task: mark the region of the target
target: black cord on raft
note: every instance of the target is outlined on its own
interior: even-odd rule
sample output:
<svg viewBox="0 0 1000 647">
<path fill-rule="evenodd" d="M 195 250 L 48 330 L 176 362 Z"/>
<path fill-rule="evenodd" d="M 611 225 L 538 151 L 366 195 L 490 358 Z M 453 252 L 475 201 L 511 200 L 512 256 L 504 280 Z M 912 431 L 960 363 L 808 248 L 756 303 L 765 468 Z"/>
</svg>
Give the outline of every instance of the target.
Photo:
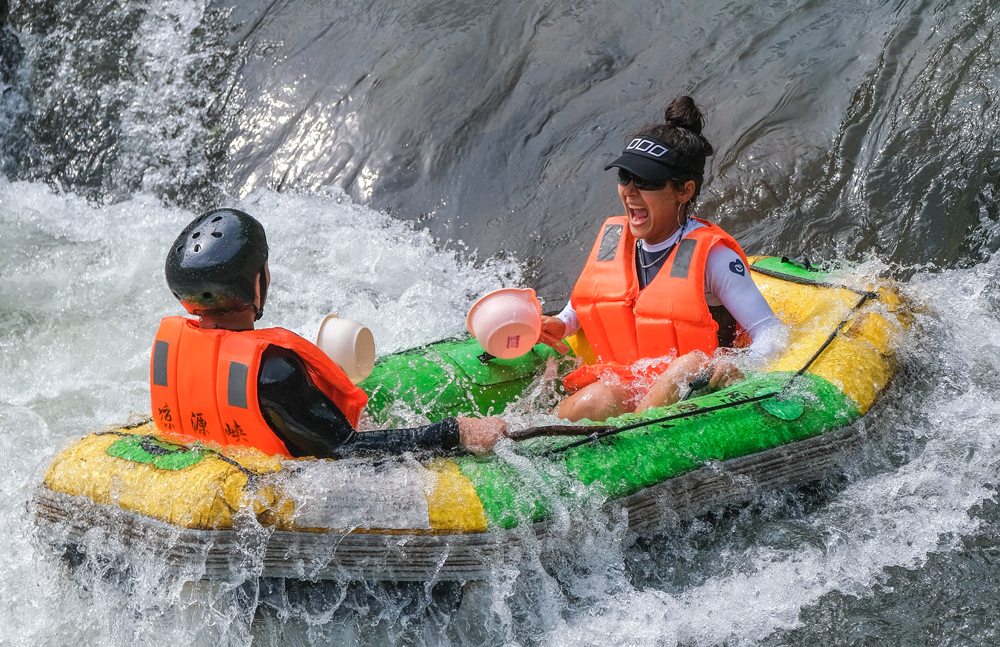
<svg viewBox="0 0 1000 647">
<path fill-rule="evenodd" d="M 878 296 L 876 292 L 867 291 L 863 292 L 857 291 L 863 296 L 851 309 L 848 314 L 835 328 L 828 338 L 806 363 L 785 384 L 780 390 L 773 392 L 709 407 L 696 409 L 646 421 L 642 421 L 614 429 L 591 434 L 587 437 L 559 447 L 553 448 L 539 454 L 540 457 L 547 457 L 627 431 L 730 408 L 764 400 L 782 395 L 789 390 L 796 379 L 802 376 L 829 346 L 843 328 L 853 317 L 856 311 L 860 308 L 870 299 Z"/>
<path fill-rule="evenodd" d="M 759 267 L 750 264 L 750 270 L 769 277 L 778 279 L 793 283 L 818 287 L 847 289 L 860 295 L 869 295 L 870 298 L 879 296 L 877 292 L 861 290 L 844 285 L 838 284 L 801 277 Z"/>
</svg>

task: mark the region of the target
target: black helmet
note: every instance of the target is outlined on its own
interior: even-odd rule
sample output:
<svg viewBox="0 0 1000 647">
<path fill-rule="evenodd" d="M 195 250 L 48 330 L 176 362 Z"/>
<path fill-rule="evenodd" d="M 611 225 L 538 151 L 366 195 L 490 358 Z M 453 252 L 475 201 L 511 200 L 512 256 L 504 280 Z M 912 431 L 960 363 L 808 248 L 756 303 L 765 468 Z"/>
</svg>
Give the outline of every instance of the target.
<svg viewBox="0 0 1000 647">
<path fill-rule="evenodd" d="M 266 296 L 267 284 L 264 269 L 268 256 L 268 248 L 263 226 L 250 215 L 236 209 L 218 209 L 199 216 L 186 227 L 172 245 L 167 256 L 165 266 L 166 279 L 171 292 L 191 314 L 199 316 L 207 315 L 211 316 L 237 313 L 254 307 L 258 277 L 262 305 Z M 256 313 L 256 320 L 262 316 L 262 307 Z"/>
</svg>

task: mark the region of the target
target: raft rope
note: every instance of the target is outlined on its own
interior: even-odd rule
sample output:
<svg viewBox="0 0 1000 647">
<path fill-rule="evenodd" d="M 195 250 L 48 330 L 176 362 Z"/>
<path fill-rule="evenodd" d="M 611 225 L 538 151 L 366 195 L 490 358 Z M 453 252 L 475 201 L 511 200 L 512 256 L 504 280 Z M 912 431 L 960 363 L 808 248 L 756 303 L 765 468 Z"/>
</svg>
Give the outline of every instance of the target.
<svg viewBox="0 0 1000 647">
<path fill-rule="evenodd" d="M 538 456 L 547 457 L 627 431 L 752 403 L 780 396 L 789 390 L 796 379 L 802 376 L 834 340 L 841 330 L 853 317 L 855 313 L 869 300 L 879 296 L 877 292 L 861 290 L 844 285 L 800 277 L 750 265 L 751 270 L 770 277 L 795 283 L 819 287 L 845 289 L 861 295 L 861 299 L 857 302 L 810 359 L 785 384 L 780 390 L 774 392 L 741 399 L 705 408 L 698 408 L 683 412 L 594 433 L 582 439 L 542 452 Z M 235 467 L 248 477 L 248 486 L 251 480 L 256 480 L 264 476 L 227 457 L 217 450 L 200 444 L 193 447 L 178 445 L 178 451 L 187 452 L 198 448 Z M 122 437 L 149 436 L 146 434 L 125 433 L 122 429 L 133 429 L 146 424 L 149 420 L 138 422 L 96 432 L 95 435 L 113 434 Z M 478 358 L 485 364 L 485 359 L 493 359 L 487 352 Z"/>
<path fill-rule="evenodd" d="M 592 443 L 623 432 L 730 408 L 781 396 L 790 389 L 796 379 L 802 376 L 830 345 L 844 327 L 854 316 L 856 312 L 869 300 L 878 297 L 878 292 L 856 290 L 845 288 L 861 295 L 861 299 L 856 303 L 815 353 L 785 384 L 780 390 L 774 392 L 741 399 L 709 407 L 695 409 L 635 423 L 612 429 L 594 433 L 585 438 L 539 453 L 539 457 L 546 457 L 565 452 L 573 448 Z M 846 287 L 826 285 L 823 287 Z M 786 274 L 779 277 L 785 278 Z"/>
</svg>

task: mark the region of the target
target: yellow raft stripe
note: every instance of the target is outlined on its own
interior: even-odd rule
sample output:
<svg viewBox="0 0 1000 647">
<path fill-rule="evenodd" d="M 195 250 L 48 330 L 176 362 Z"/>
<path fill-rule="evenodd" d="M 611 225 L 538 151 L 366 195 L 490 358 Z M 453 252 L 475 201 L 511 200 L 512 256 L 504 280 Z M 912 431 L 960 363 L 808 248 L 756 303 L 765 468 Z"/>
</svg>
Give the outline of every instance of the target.
<svg viewBox="0 0 1000 647">
<path fill-rule="evenodd" d="M 590 345 L 582 326 L 578 331 L 564 340 L 570 347 L 574 355 L 582 359 L 583 363 L 587 365 L 592 365 L 597 363 L 597 358 L 595 353 Z"/>
<path fill-rule="evenodd" d="M 768 371 L 798 371 L 813 357 L 840 323 L 850 316 L 842 331 L 807 370 L 834 384 L 857 403 L 862 414 L 868 410 L 881 390 L 887 385 L 895 369 L 893 340 L 897 337 L 901 327 L 896 323 L 891 323 L 875 310 L 891 310 L 894 304 L 884 303 L 890 297 L 880 294 L 880 300 L 872 300 L 851 317 L 851 311 L 862 297 L 857 292 L 842 288 L 830 288 L 792 283 L 753 272 L 754 280 L 781 320 L 792 327 L 789 346 L 785 353 L 768 367 Z"/>
<path fill-rule="evenodd" d="M 152 465 L 133 462 L 107 455 L 106 449 L 122 437 L 115 434 L 89 435 L 57 456 L 48 470 L 44 484 L 52 490 L 85 497 L 99 503 L 113 505 L 186 528 L 232 528 L 232 512 L 249 502 L 243 491 L 248 477 L 236 467 L 211 456 L 183 470 L 162 470 Z M 156 429 L 150 426 L 126 431 L 126 433 L 151 433 Z"/>
<path fill-rule="evenodd" d="M 185 528 L 208 529 L 231 529 L 234 511 L 253 502 L 259 522 L 284 530 L 325 532 L 329 529 L 300 528 L 296 523 L 296 504 L 272 485 L 248 492 L 246 474 L 238 468 L 210 454 L 200 462 L 181 470 L 168 470 L 107 455 L 106 450 L 122 436 L 114 433 L 89 435 L 57 455 L 47 473 L 44 483 L 51 490 L 88 498 L 99 503 L 112 505 Z M 486 514 L 470 480 L 461 474 L 456 464 L 446 459 L 435 459 L 425 469 L 418 468 L 419 482 L 428 507 L 429 533 L 473 533 L 486 531 Z M 226 448 L 228 457 L 257 473 L 275 472 L 281 468 L 281 462 L 251 448 Z M 150 425 L 121 432 L 129 434 L 151 434 L 157 430 Z M 396 533 L 405 531 L 373 528 L 364 531 Z"/>
<path fill-rule="evenodd" d="M 455 533 L 469 533 L 486 532 L 487 522 L 484 508 L 471 481 L 460 472 L 458 466 L 450 460 L 439 458 L 426 465 L 429 478 L 425 483 L 425 494 L 427 498 L 431 530 Z"/>
</svg>

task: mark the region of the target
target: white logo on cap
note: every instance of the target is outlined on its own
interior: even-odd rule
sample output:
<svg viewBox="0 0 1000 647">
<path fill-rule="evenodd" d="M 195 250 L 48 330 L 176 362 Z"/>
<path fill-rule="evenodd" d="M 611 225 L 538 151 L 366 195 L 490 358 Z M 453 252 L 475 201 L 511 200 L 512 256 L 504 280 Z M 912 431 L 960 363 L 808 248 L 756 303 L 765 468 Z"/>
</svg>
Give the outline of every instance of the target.
<svg viewBox="0 0 1000 647">
<path fill-rule="evenodd" d="M 636 138 L 629 143 L 625 150 L 634 150 L 657 158 L 663 156 L 669 149 L 655 142 L 640 138 Z"/>
</svg>

